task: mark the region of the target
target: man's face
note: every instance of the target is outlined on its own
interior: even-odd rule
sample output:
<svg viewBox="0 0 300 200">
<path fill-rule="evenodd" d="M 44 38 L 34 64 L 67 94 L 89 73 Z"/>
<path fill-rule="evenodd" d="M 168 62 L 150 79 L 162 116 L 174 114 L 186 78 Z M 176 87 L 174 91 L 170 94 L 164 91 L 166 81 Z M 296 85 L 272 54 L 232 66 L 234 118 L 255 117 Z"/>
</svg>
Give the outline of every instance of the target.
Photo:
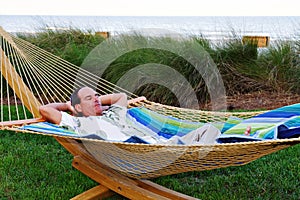
<svg viewBox="0 0 300 200">
<path fill-rule="evenodd" d="M 102 113 L 102 107 L 101 103 L 99 99 L 99 94 L 97 93 L 92 89 L 88 87 L 83 87 L 85 88 L 80 89 L 78 93 L 78 97 L 80 98 L 80 104 L 75 105 L 75 107 L 77 111 L 82 113 L 84 117 L 90 116 L 94 116 L 101 115 Z"/>
</svg>

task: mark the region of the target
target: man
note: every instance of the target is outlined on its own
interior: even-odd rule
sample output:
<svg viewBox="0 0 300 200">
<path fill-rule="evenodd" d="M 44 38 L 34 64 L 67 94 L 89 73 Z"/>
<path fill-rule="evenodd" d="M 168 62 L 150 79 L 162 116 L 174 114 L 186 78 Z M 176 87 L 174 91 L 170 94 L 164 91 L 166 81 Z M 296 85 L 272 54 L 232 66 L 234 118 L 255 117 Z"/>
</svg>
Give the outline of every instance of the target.
<svg viewBox="0 0 300 200">
<path fill-rule="evenodd" d="M 64 103 L 53 103 L 41 106 L 39 110 L 41 114 L 45 120 L 59 125 L 64 118 L 65 112 L 70 112 L 72 115 L 80 117 L 82 116 L 86 117 L 91 116 L 98 116 L 102 115 L 102 111 L 107 109 L 107 106 L 101 106 L 104 105 L 113 105 L 113 104 L 126 107 L 127 105 L 127 95 L 123 93 L 109 94 L 100 96 L 97 92 L 92 89 L 88 87 L 83 87 L 74 91 L 71 97 L 71 101 Z"/>
<path fill-rule="evenodd" d="M 148 142 L 156 142 L 151 136 L 155 137 L 155 133 L 145 131 L 127 124 L 126 118 L 127 106 L 128 103 L 133 103 L 140 100 L 144 100 L 144 97 L 138 98 L 133 100 L 127 101 L 127 95 L 123 93 L 119 93 L 104 95 L 100 96 L 96 91 L 88 87 L 85 87 L 75 90 L 71 97 L 71 101 L 64 103 L 52 103 L 41 106 L 39 110 L 42 116 L 46 121 L 57 124 L 72 131 L 76 132 L 80 135 L 85 137 L 88 135 L 95 135 L 103 139 L 121 141 L 129 140 L 133 136 L 137 136 L 149 140 Z"/>
<path fill-rule="evenodd" d="M 156 133 L 132 119 L 127 117 L 127 104 L 136 102 L 134 101 L 144 100 L 145 98 L 139 98 L 127 102 L 127 95 L 123 93 L 119 93 L 100 96 L 92 89 L 88 87 L 84 87 L 75 90 L 71 97 L 71 101 L 66 103 L 53 103 L 41 106 L 39 111 L 45 120 L 59 125 L 75 132 L 84 137 L 89 137 L 114 141 L 121 141 L 151 143 L 184 144 L 188 144 L 200 142 L 203 143 L 214 143 L 215 138 L 219 133 L 220 131 L 210 125 L 206 125 L 189 133 L 186 135 L 181 137 L 175 136 L 170 139 L 163 138 Z M 209 132 L 214 134 L 208 134 L 213 137 L 210 137 L 206 134 Z M 105 106 L 109 104 L 109 108 Z M 72 115 L 68 114 L 69 111 Z"/>
</svg>

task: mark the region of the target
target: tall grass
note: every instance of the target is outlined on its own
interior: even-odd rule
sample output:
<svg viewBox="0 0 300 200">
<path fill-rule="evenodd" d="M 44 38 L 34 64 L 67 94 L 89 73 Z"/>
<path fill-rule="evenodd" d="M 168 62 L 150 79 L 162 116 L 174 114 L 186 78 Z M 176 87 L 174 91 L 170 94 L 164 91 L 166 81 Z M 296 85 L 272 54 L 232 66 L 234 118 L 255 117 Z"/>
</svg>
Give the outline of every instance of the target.
<svg viewBox="0 0 300 200">
<path fill-rule="evenodd" d="M 226 90 L 228 96 L 264 90 L 279 92 L 284 92 L 299 93 L 299 75 L 300 71 L 299 66 L 299 41 L 294 42 L 278 41 L 274 44 L 263 49 L 259 49 L 254 45 L 249 44 L 244 45 L 238 36 L 231 40 L 225 40 L 220 43 L 214 43 L 201 36 L 193 37 L 193 41 L 201 45 L 210 56 L 220 71 Z M 105 72 L 103 77 L 111 82 L 115 83 L 127 72 L 137 66 L 149 63 L 156 63 L 169 66 L 175 69 L 187 79 L 194 89 L 200 103 L 209 101 L 209 95 L 201 74 L 197 73 L 194 67 L 183 58 L 171 52 L 157 49 L 139 49 L 127 53 L 115 60 Z M 80 66 L 83 61 L 92 49 L 101 43 L 104 39 L 97 35 L 76 30 L 59 31 L 57 32 L 49 30 L 33 36 L 21 36 L 25 39 L 75 64 Z M 152 83 L 148 83 L 134 92 L 138 95 L 144 95 L 150 100 L 156 101 L 166 104 L 178 106 L 178 101 L 171 91 L 163 86 Z M 132 35 L 138 40 L 148 40 L 150 38 L 139 35 Z M 151 38 L 155 42 L 159 43 L 165 42 L 163 38 Z M 174 42 L 172 38 L 167 38 L 170 43 Z M 126 40 L 122 45 L 126 44 Z"/>
<path fill-rule="evenodd" d="M 78 66 L 80 66 L 82 62 L 91 50 L 105 39 L 99 35 L 92 34 L 91 31 L 87 32 L 83 32 L 77 29 L 70 29 L 72 30 L 58 31 L 48 30 L 44 32 L 40 32 L 36 34 L 29 34 L 31 35 L 19 33 L 18 36 L 21 38 L 26 40 L 39 47 L 44 49 L 49 52 L 62 58 Z"/>
<path fill-rule="evenodd" d="M 299 93 L 299 81 L 300 81 L 299 77 L 300 73 L 299 69 L 300 69 L 299 61 L 300 59 L 299 54 L 299 50 L 297 50 L 297 45 L 294 43 L 285 41 L 281 42 L 277 42 L 272 46 L 268 48 L 268 51 L 264 52 L 259 58 L 257 62 L 262 65 L 266 68 L 267 78 L 266 80 L 269 85 L 273 85 L 276 90 L 283 90 L 288 91 L 295 92 Z"/>
</svg>

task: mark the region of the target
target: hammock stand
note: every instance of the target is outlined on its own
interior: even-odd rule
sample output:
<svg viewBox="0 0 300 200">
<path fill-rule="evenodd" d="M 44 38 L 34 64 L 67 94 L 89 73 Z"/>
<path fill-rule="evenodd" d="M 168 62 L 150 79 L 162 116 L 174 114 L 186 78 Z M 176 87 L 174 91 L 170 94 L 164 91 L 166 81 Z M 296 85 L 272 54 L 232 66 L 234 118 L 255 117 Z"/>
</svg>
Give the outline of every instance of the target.
<svg viewBox="0 0 300 200">
<path fill-rule="evenodd" d="M 140 144 L 117 142 L 110 142 L 83 138 L 79 139 L 70 137 L 45 134 L 52 136 L 67 150 L 74 156 L 72 166 L 100 184 L 72 199 L 93 199 L 107 197 L 115 192 L 131 199 L 194 199 L 194 198 L 160 186 L 145 179 L 191 171 L 207 170 L 224 167 L 244 165 L 263 156 L 291 146 L 300 143 L 300 138 L 273 140 L 254 142 L 245 142 L 229 144 L 205 145 L 162 145 Z M 20 106 L 18 102 L 32 114 L 29 119 L 25 116 L 21 117 L 17 113 L 17 119 L 10 118 L 12 112 L 9 105 L 9 119 L 5 120 L 1 115 L 0 130 L 9 130 L 37 134 L 41 133 L 20 130 L 19 127 L 25 124 L 43 121 L 40 117 L 38 109 L 40 105 L 55 101 L 65 102 L 70 94 L 77 85 L 66 77 L 73 69 L 60 67 L 66 65 L 74 67 L 75 74 L 79 68 L 19 38 L 9 34 L 0 28 L 1 80 L 1 88 L 2 90 L 2 76 L 6 81 L 6 88 L 10 88 L 13 92 L 13 96 L 8 98 L 8 105 L 15 103 L 17 111 Z M 237 113 L 215 112 L 178 108 L 147 101 L 133 103 L 128 106 L 143 106 L 162 114 L 194 121 L 221 121 L 232 115 L 245 118 L 255 115 L 261 112 L 245 112 Z M 102 80 L 106 85 L 96 89 L 102 93 L 112 92 L 106 88 L 113 87 L 114 90 L 118 87 Z M 39 66 L 44 66 L 50 70 L 55 70 L 64 75 L 63 79 L 58 75 L 48 78 L 50 74 Z M 88 80 L 83 78 L 83 84 L 88 85 L 92 75 L 86 70 Z M 1 91 L 1 112 L 5 108 Z M 122 88 L 117 88 L 121 92 L 125 92 L 129 95 L 133 95 Z M 60 86 L 54 87 L 53 83 L 65 86 L 63 91 Z M 34 75 L 35 79 L 28 79 Z M 7 94 L 12 93 L 7 89 Z"/>
</svg>

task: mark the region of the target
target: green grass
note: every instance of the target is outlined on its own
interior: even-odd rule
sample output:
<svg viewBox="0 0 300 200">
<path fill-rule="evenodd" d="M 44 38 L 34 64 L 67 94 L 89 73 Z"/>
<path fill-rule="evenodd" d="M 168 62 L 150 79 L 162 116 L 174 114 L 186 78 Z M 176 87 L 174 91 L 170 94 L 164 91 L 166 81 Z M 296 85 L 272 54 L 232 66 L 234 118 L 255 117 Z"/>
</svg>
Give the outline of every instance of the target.
<svg viewBox="0 0 300 200">
<path fill-rule="evenodd" d="M 136 34 L 137 35 L 123 37 L 119 40 L 112 39 L 110 44 L 117 49 L 129 49 L 137 43 L 142 44 L 146 44 L 151 43 L 160 46 L 174 47 L 179 44 L 185 45 L 192 41 L 201 45 L 213 60 L 221 74 L 228 97 L 229 96 L 264 90 L 279 92 L 283 92 L 299 93 L 299 78 L 300 72 L 299 41 L 278 41 L 264 49 L 260 49 L 250 44 L 246 45 L 242 44 L 240 36 L 233 31 L 233 40 L 225 40 L 216 44 L 200 35 L 186 41 L 173 39 L 172 38 L 146 37 Z M 168 66 L 179 72 L 192 86 L 200 103 L 208 102 L 210 97 L 205 83 L 200 73 L 186 60 L 173 52 L 167 51 L 160 49 L 150 49 L 141 48 L 139 49 L 133 49 L 115 59 L 106 70 L 102 77 L 111 82 L 116 83 L 121 77 L 132 69 L 145 64 L 154 63 Z M 86 33 L 76 29 L 72 29 L 65 31 L 47 31 L 34 35 L 19 35 L 24 39 L 78 66 L 80 66 L 91 50 L 105 40 L 91 32 Z M 149 83 L 138 89 L 134 94 L 146 96 L 150 100 L 171 105 L 178 105 L 177 100 L 169 89 L 153 83 Z M 96 62 L 95 73 L 99 68 Z M 106 48 L 101 53 L 107 53 Z M 110 53 L 115 53 L 112 49 Z M 98 59 L 98 63 L 102 63 Z"/>
<path fill-rule="evenodd" d="M 5 131 L 0 131 L 0 153 L 1 157 L 0 170 L 0 199 L 69 199 L 98 184 L 82 174 L 71 166 L 72 157 L 55 139 L 51 137 Z M 159 184 L 182 193 L 202 199 L 299 199 L 300 195 L 300 165 L 299 161 L 300 153 L 300 144 L 266 156 L 246 165 L 238 167 L 231 167 L 207 171 L 185 173 L 157 178 L 152 181 Z M 116 196 L 112 199 L 123 199 L 119 196 Z"/>
<path fill-rule="evenodd" d="M 68 199 L 82 192 L 88 188 L 91 188 L 95 183 L 71 167 L 72 157 L 54 138 L 45 136 L 18 133 L 7 131 L 1 131 L 0 136 L 0 153 L 1 157 L 0 170 L 0 199 Z"/>
<path fill-rule="evenodd" d="M 20 33 L 18 36 L 41 48 L 70 62 L 78 66 L 82 63 L 88 53 L 96 46 L 104 40 L 104 38 L 98 35 L 92 34 L 91 35 L 91 31 L 85 32 L 80 31 L 82 30 L 74 29 L 64 31 L 54 31 L 50 30 L 33 35 L 23 34 Z"/>
<path fill-rule="evenodd" d="M 2 121 L 9 121 L 13 120 L 28 119 L 32 118 L 32 114 L 24 107 L 19 105 L 17 106 L 12 106 L 2 105 L 4 106 L 0 108 L 1 110 L 1 116 L 0 116 Z M 10 115 L 10 119 L 9 117 Z"/>
<path fill-rule="evenodd" d="M 300 175 L 300 165 L 299 161 L 300 151 L 300 146 L 298 145 L 266 156 L 246 165 L 238 167 L 230 167 L 226 168 L 200 172 L 194 172 L 159 178 L 157 182 L 181 192 L 188 194 L 201 199 L 299 199 L 300 195 L 299 185 Z"/>
</svg>

